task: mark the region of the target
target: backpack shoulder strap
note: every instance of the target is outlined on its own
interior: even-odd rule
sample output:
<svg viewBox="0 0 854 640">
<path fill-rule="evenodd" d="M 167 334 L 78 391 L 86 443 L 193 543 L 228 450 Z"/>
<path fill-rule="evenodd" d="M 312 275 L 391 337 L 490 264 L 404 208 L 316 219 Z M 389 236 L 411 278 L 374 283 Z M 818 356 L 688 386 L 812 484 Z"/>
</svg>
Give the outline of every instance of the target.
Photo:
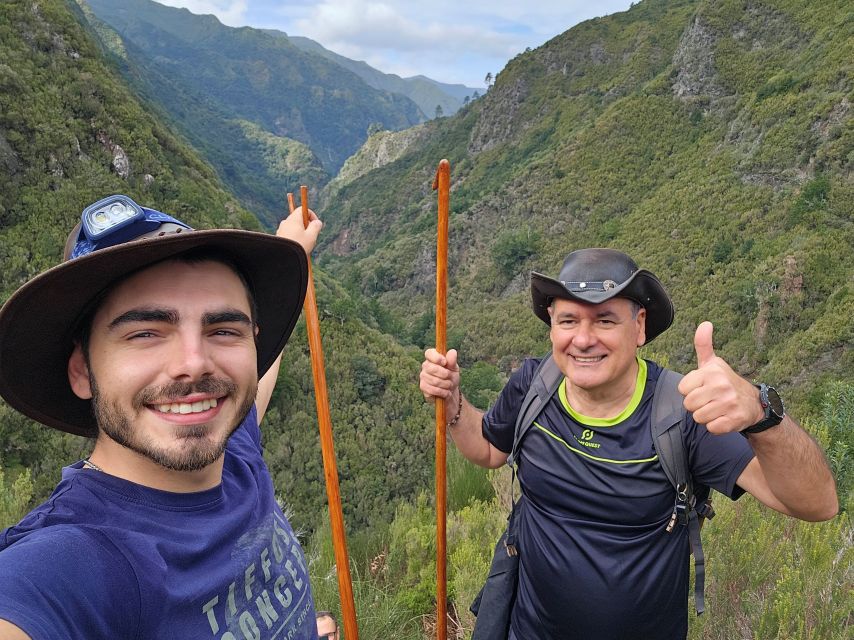
<svg viewBox="0 0 854 640">
<path fill-rule="evenodd" d="M 678 391 L 678 385 L 683 376 L 673 371 L 663 368 L 657 382 L 653 397 L 651 425 L 653 441 L 662 467 L 673 487 L 679 491 L 681 486 L 689 494 L 693 493 L 692 480 L 688 465 L 683 436 L 680 426 L 685 414 L 682 395 Z"/>
<path fill-rule="evenodd" d="M 516 463 L 521 440 L 556 391 L 564 376 L 550 353 L 542 359 L 534 373 L 530 386 L 523 400 L 515 423 L 513 444 L 511 452 L 506 463 L 512 467 Z"/>
<path fill-rule="evenodd" d="M 683 378 L 680 374 L 663 368 L 654 391 L 651 419 L 652 438 L 661 465 L 668 479 L 676 491 L 674 510 L 666 530 L 670 533 L 677 522 L 688 527 L 688 534 L 695 565 L 695 607 L 698 615 L 704 612 L 704 557 L 700 534 L 701 524 L 693 480 L 690 470 L 682 426 L 688 414 L 683 406 L 683 398 L 678 389 L 679 381 Z M 713 512 L 705 510 L 708 493 L 704 486 L 703 508 L 710 518 Z"/>
<path fill-rule="evenodd" d="M 514 438 L 511 452 L 508 457 L 507 463 L 512 469 L 511 486 L 511 508 L 505 540 L 507 554 L 513 556 L 517 555 L 517 549 L 515 543 L 515 524 L 516 502 L 514 495 L 514 488 L 516 480 L 516 463 L 521 441 L 538 416 L 554 394 L 564 377 L 562 373 L 550 354 L 543 358 L 535 371 L 530 385 L 521 405 L 514 428 Z"/>
</svg>

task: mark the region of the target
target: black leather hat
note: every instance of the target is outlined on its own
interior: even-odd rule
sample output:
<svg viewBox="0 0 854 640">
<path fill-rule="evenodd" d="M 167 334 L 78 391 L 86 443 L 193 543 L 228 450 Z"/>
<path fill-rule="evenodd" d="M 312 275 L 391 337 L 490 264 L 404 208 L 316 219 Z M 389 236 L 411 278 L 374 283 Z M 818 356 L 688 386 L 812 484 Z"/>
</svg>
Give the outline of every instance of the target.
<svg viewBox="0 0 854 640">
<path fill-rule="evenodd" d="M 71 389 L 67 374 L 68 360 L 73 349 L 72 334 L 78 321 L 98 295 L 136 271 L 200 247 L 219 249 L 232 259 L 247 280 L 255 298 L 259 331 L 256 342 L 258 377 L 268 370 L 285 345 L 300 315 L 308 281 L 308 263 L 304 250 L 298 243 L 271 234 L 230 229 L 195 230 L 166 214 L 137 205 L 125 196 L 112 196 L 95 204 L 119 202 L 128 211 L 135 206 L 137 219 L 119 229 L 111 240 L 101 238 L 93 240 L 77 225 L 68 238 L 64 262 L 34 277 L 15 292 L 0 309 L 0 394 L 11 406 L 30 418 L 57 429 L 80 435 L 95 436 L 97 429 L 90 401 L 78 398 Z"/>
<path fill-rule="evenodd" d="M 554 298 L 573 300 L 593 304 L 598 304 L 616 297 L 626 298 L 636 302 L 646 309 L 646 343 L 650 342 L 672 324 L 674 313 L 672 302 L 659 280 L 650 272 L 639 268 L 629 256 L 617 250 L 604 248 L 591 248 L 573 251 L 566 258 L 557 280 L 536 272 L 531 273 L 532 304 L 534 313 L 547 324 L 551 324 L 548 308 Z"/>
</svg>

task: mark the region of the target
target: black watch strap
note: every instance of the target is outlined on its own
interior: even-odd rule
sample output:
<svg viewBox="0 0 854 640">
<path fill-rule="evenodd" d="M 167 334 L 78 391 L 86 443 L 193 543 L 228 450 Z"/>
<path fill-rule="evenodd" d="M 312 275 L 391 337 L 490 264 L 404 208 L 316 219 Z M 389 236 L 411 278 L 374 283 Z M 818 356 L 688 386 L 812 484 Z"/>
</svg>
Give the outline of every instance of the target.
<svg viewBox="0 0 854 640">
<path fill-rule="evenodd" d="M 785 414 L 784 405 L 779 395 L 775 389 L 764 383 L 755 386 L 759 389 L 760 395 L 760 402 L 764 410 L 765 416 L 762 420 L 740 431 L 746 438 L 748 434 L 759 433 L 780 424 Z"/>
</svg>

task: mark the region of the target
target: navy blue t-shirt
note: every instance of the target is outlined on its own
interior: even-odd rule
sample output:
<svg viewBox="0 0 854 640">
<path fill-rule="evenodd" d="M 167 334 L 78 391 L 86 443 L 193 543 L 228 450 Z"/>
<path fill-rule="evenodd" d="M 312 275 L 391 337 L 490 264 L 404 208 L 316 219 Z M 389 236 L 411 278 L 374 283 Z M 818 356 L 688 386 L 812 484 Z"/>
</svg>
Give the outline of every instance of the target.
<svg viewBox="0 0 854 640">
<path fill-rule="evenodd" d="M 205 491 L 185 494 L 150 489 L 76 464 L 63 469 L 63 478 L 48 501 L 0 535 L 0 618 L 13 622 L 35 640 L 99 639 L 122 640 L 210 639 L 223 640 L 266 639 L 315 640 L 317 636 L 314 610 L 303 551 L 274 497 L 271 479 L 262 456 L 255 408 L 227 443 L 221 486 Z"/>
<path fill-rule="evenodd" d="M 665 531 L 674 506 L 675 493 L 656 456 L 650 426 L 652 396 L 661 368 L 654 363 L 640 360 L 636 393 L 624 411 L 611 421 L 579 416 L 568 404 L 564 382 L 523 439 L 518 464 L 522 494 L 519 506 L 520 573 L 516 604 L 512 614 L 512 629 L 519 638 L 574 640 L 672 640 L 686 637 L 690 547 L 686 527 L 678 526 L 670 534 Z M 744 492 L 734 483 L 754 455 L 747 441 L 738 434 L 715 436 L 689 418 L 684 432 L 689 462 L 695 481 L 708 485 L 735 500 Z M 539 360 L 528 359 L 513 375 L 483 421 L 483 434 L 498 450 L 511 451 L 516 417 Z"/>
</svg>

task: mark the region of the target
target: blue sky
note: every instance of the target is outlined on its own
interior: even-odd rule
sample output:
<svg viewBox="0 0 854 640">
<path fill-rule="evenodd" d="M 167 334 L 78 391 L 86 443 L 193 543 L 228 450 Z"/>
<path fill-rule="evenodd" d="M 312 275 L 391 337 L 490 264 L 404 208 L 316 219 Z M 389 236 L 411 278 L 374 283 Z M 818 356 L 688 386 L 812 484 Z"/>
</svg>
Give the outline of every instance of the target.
<svg viewBox="0 0 854 640">
<path fill-rule="evenodd" d="M 535 48 L 583 20 L 627 10 L 632 0 L 378 0 L 304 0 L 297 2 L 286 0 L 157 0 L 162 4 L 186 8 L 196 14 L 213 14 L 226 25 L 278 29 L 289 34 L 312 38 L 330 50 L 356 60 L 362 60 L 385 73 L 395 73 L 404 77 L 421 74 L 443 82 L 464 84 L 471 87 L 482 87 L 486 73 L 498 74 L 508 60 L 528 47 Z"/>
</svg>

